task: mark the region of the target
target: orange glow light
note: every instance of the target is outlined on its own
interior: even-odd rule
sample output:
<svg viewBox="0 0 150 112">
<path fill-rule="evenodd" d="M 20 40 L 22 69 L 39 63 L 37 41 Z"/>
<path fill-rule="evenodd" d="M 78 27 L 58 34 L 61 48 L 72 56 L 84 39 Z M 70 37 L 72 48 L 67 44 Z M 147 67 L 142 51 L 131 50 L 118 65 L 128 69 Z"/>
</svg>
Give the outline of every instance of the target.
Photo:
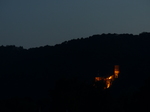
<svg viewBox="0 0 150 112">
<path fill-rule="evenodd" d="M 95 77 L 95 81 L 98 82 L 96 81 L 100 81 L 104 78 L 100 77 Z"/>
<path fill-rule="evenodd" d="M 106 85 L 108 89 L 111 85 L 111 80 L 107 79 L 106 81 Z"/>
<path fill-rule="evenodd" d="M 106 77 L 95 77 L 95 82 L 97 82 L 103 80 L 105 82 L 106 86 L 105 88 L 104 86 L 104 89 L 111 88 L 109 87 L 113 84 L 111 83 L 116 79 L 114 78 L 118 78 L 118 74 L 120 73 L 119 69 L 119 65 L 115 65 L 114 68 L 114 75 L 109 76 L 105 78 Z M 97 87 L 96 86 L 95 83 L 93 86 Z"/>
<path fill-rule="evenodd" d="M 120 71 L 119 70 L 119 65 L 115 65 L 114 70 L 115 79 L 116 78 L 118 78 L 118 75 Z"/>
<path fill-rule="evenodd" d="M 109 79 L 113 79 L 113 75 L 112 75 L 107 78 Z"/>
</svg>

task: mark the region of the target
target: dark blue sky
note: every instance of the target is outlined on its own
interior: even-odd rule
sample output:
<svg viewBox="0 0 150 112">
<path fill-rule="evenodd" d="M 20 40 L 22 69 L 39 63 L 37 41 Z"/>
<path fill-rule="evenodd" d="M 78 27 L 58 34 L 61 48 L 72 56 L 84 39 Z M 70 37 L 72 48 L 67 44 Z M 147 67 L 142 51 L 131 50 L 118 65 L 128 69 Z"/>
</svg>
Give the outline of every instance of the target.
<svg viewBox="0 0 150 112">
<path fill-rule="evenodd" d="M 47 45 L 53 45 L 58 44 L 66 40 L 69 40 L 75 38 L 87 37 L 94 34 L 109 33 L 129 33 L 138 34 L 145 31 L 149 33 L 150 27 L 150 0 L 0 0 L 0 45 L 10 45 L 23 46 L 24 48 L 37 47 Z"/>
</svg>

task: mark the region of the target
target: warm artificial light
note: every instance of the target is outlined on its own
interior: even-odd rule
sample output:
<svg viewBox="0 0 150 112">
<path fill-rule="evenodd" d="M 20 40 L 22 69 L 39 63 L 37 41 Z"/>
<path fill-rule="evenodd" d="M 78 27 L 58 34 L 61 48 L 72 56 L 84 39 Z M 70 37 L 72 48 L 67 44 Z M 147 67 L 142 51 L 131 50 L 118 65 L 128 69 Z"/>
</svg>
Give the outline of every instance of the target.
<svg viewBox="0 0 150 112">
<path fill-rule="evenodd" d="M 114 75 L 111 75 L 111 76 L 104 78 L 106 77 L 95 77 L 95 82 L 102 81 L 102 80 L 106 83 L 106 87 L 104 87 L 104 89 L 109 88 L 111 88 L 109 87 L 113 84 L 111 83 L 116 79 L 114 78 L 118 78 L 118 74 L 120 73 L 119 69 L 119 65 L 115 65 L 114 68 Z M 95 84 L 94 85 L 96 88 Z"/>
</svg>

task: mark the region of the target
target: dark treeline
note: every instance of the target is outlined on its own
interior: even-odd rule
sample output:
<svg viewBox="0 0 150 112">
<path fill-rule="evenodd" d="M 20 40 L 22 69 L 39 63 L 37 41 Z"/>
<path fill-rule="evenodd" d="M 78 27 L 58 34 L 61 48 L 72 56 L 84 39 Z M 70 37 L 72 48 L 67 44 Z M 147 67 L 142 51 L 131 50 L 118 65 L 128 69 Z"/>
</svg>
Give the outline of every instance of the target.
<svg viewBox="0 0 150 112">
<path fill-rule="evenodd" d="M 46 46 L 34 48 L 26 49 L 22 47 L 17 47 L 13 45 L 5 46 L 0 46 L 0 72 L 1 94 L 1 102 L 10 102 L 15 99 L 22 97 L 26 97 L 36 99 L 40 98 L 45 99 L 45 96 L 53 105 L 50 106 L 48 102 L 43 104 L 54 109 L 58 105 L 64 109 L 69 108 L 76 110 L 84 111 L 87 106 L 88 106 L 87 110 L 92 109 L 97 105 L 97 107 L 108 107 L 106 106 L 101 106 L 108 103 L 108 100 L 112 99 L 113 95 L 119 97 L 129 97 L 125 99 L 122 99 L 120 104 L 124 105 L 117 108 L 123 108 L 130 107 L 138 96 L 138 94 L 144 94 L 147 89 L 143 90 L 139 90 L 140 86 L 145 87 L 144 83 L 145 79 L 149 78 L 150 68 L 150 44 L 150 33 L 145 32 L 138 35 L 126 34 L 108 34 L 94 35 L 87 38 L 83 38 L 70 40 L 54 46 Z M 113 85 L 109 90 L 105 91 L 101 89 L 98 91 L 91 86 L 95 76 L 99 73 L 102 76 L 109 75 L 113 73 L 113 65 L 120 65 L 120 71 L 119 78 L 115 81 Z M 130 104 L 125 104 L 122 102 L 128 102 L 127 99 L 133 99 Z M 133 94 L 137 94 L 135 99 L 132 97 Z M 98 104 L 96 101 L 94 97 L 98 97 Z M 99 97 L 98 93 L 104 95 L 100 95 L 104 97 Z M 23 98 L 21 101 L 27 102 Z M 100 104 L 100 101 L 105 102 Z M 73 103 L 67 103 L 67 101 L 71 102 Z M 110 99 L 106 100 L 109 96 Z M 72 95 L 69 97 L 70 93 Z M 87 93 L 87 96 L 84 94 Z M 65 98 L 61 100 L 61 98 Z"/>
</svg>

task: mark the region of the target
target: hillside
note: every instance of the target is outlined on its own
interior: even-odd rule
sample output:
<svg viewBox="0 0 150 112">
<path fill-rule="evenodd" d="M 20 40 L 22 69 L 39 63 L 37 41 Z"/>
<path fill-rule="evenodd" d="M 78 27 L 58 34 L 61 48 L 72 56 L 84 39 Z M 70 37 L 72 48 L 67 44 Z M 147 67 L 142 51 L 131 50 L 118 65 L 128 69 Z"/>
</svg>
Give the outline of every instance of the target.
<svg viewBox="0 0 150 112">
<path fill-rule="evenodd" d="M 132 88 L 139 87 L 143 83 L 142 81 L 149 77 L 149 73 L 150 65 L 149 66 L 150 58 L 149 60 L 150 54 L 150 33 L 142 33 L 138 35 L 126 34 L 107 34 L 95 35 L 85 38 L 75 39 L 63 42 L 54 46 L 43 46 L 35 48 L 25 49 L 23 47 L 9 46 L 1 46 L 0 49 L 0 80 L 2 93 L 2 97 L 9 97 L 19 95 L 23 96 L 27 96 L 40 97 L 46 94 L 50 89 L 54 88 L 55 83 L 60 79 L 64 79 L 75 78 L 87 83 L 90 84 L 92 83 L 93 79 L 98 73 L 102 76 L 108 75 L 112 73 L 113 67 L 115 64 L 120 65 L 120 74 L 118 80 L 114 84 L 111 89 L 116 92 L 117 90 L 120 95 L 121 91 L 132 90 Z"/>
</svg>

